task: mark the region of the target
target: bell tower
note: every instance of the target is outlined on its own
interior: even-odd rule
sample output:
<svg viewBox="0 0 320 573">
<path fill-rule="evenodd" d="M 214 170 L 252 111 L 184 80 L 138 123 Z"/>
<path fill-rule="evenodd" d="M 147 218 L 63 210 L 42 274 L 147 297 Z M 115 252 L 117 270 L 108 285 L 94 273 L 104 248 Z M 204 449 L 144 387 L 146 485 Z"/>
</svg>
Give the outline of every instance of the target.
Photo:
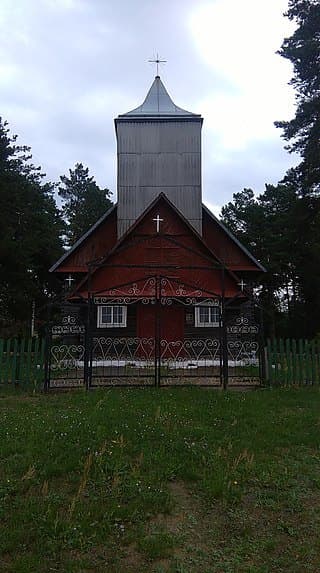
<svg viewBox="0 0 320 573">
<path fill-rule="evenodd" d="M 117 152 L 118 238 L 125 233 L 149 205 L 161 192 L 166 194 L 169 199 L 181 212 L 198 233 L 202 234 L 201 154 L 201 130 L 203 120 L 201 116 L 184 110 L 175 105 L 171 99 L 159 76 L 156 77 L 142 105 L 133 110 L 118 116 L 115 120 L 117 143 Z"/>
</svg>

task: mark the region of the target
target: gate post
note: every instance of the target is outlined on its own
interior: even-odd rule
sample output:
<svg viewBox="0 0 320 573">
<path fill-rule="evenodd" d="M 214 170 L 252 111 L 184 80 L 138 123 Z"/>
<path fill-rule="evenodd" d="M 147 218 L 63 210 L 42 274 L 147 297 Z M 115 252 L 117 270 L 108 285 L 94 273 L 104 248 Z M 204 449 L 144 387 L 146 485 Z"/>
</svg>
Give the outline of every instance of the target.
<svg viewBox="0 0 320 573">
<path fill-rule="evenodd" d="M 92 380 L 92 361 L 93 347 L 92 332 L 91 330 L 93 322 L 92 319 L 92 312 L 95 307 L 94 302 L 94 296 L 91 291 L 92 279 L 92 264 L 88 263 L 88 287 L 87 310 L 87 317 L 85 331 L 85 335 L 84 370 L 84 378 L 86 390 L 87 391 L 90 389 Z"/>
<path fill-rule="evenodd" d="M 49 323 L 46 327 L 45 336 L 45 342 L 44 363 L 44 392 L 48 392 L 49 388 L 50 380 L 49 381 L 50 373 L 50 361 L 51 341 L 51 337 L 50 326 Z"/>
<path fill-rule="evenodd" d="M 47 321 L 45 329 L 45 338 L 44 361 L 44 392 L 48 392 L 50 385 L 50 373 L 51 351 L 52 340 L 51 325 L 52 307 L 50 303 L 48 303 L 47 308 Z"/>
<path fill-rule="evenodd" d="M 226 317 L 225 294 L 225 270 L 223 266 L 222 271 L 222 293 L 221 304 L 222 326 L 222 365 L 223 389 L 226 390 L 228 385 L 228 348 L 227 325 Z"/>
<path fill-rule="evenodd" d="M 156 283 L 155 288 L 156 292 L 155 313 L 155 386 L 160 388 L 161 368 L 161 347 L 160 343 L 161 331 L 160 316 L 161 294 L 161 279 L 157 274 L 156 279 Z"/>
<path fill-rule="evenodd" d="M 91 377 L 92 371 L 91 367 L 92 359 L 92 348 L 91 325 L 91 319 L 92 305 L 91 296 L 89 293 L 88 297 L 87 308 L 87 313 L 85 331 L 85 338 L 84 342 L 85 346 L 84 359 L 84 379 L 86 391 L 90 390 L 91 382 Z"/>
<path fill-rule="evenodd" d="M 266 355 L 264 345 L 264 336 L 263 307 L 259 306 L 259 326 L 260 330 L 259 337 L 259 365 L 260 383 L 265 384 L 267 376 L 267 368 Z"/>
<path fill-rule="evenodd" d="M 222 301 L 222 359 L 223 389 L 226 390 L 228 386 L 228 340 L 227 331 L 226 316 L 225 301 L 223 296 Z"/>
</svg>

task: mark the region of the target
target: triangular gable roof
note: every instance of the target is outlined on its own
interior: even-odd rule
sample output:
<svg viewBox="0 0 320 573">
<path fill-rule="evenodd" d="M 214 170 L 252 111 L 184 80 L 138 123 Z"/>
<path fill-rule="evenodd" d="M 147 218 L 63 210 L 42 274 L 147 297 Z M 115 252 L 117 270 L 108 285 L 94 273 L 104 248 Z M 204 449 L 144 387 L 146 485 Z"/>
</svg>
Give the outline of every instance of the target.
<svg viewBox="0 0 320 573">
<path fill-rule="evenodd" d="M 222 261 L 222 255 L 218 256 L 214 248 L 207 239 L 199 235 L 175 206 L 171 202 L 166 195 L 162 193 L 157 197 L 154 200 L 141 215 L 138 219 L 118 241 L 114 238 L 112 247 L 106 254 L 106 256 L 121 244 L 121 241 L 125 239 L 132 230 L 138 225 L 141 220 L 156 203 L 159 197 L 163 197 L 177 214 L 192 231 L 210 251 L 211 255 L 217 260 L 218 264 L 228 266 L 228 261 Z M 63 254 L 57 262 L 50 268 L 50 272 L 58 271 L 60 266 L 67 266 L 68 260 L 84 247 L 87 241 L 108 219 L 112 214 L 116 215 L 117 204 L 115 204 L 85 233 L 78 240 L 67 252 Z M 265 268 L 232 233 L 205 205 L 202 205 L 203 210 L 210 220 L 212 220 L 221 233 L 227 237 L 245 256 L 257 269 L 250 269 L 259 272 L 266 272 Z M 85 263 L 92 262 L 92 259 L 87 258 Z M 100 260 L 103 260 L 102 255 Z M 82 272 L 86 270 L 84 268 Z M 241 270 L 241 268 L 236 270 Z"/>
<path fill-rule="evenodd" d="M 239 277 L 231 270 L 225 267 L 223 263 L 207 245 L 201 236 L 185 218 L 177 208 L 171 202 L 164 193 L 160 193 L 137 220 L 117 242 L 111 250 L 98 262 L 96 266 L 92 266 L 90 275 L 91 277 L 90 281 L 94 283 L 94 277 L 95 273 L 100 272 L 103 267 L 107 265 L 107 261 L 115 254 L 123 252 L 127 249 L 132 249 L 133 243 L 128 241 L 129 237 L 134 234 L 134 232 L 141 224 L 160 201 L 165 202 L 188 230 L 190 235 L 195 237 L 203 250 L 193 251 L 193 255 L 200 257 L 209 263 L 212 269 L 225 269 L 227 275 L 233 281 L 238 284 Z M 71 294 L 71 298 L 79 293 L 84 292 L 83 289 L 88 279 L 87 275 L 77 286 Z M 169 241 L 174 241 L 171 236 L 164 234 L 153 234 L 154 237 L 161 237 Z M 176 242 L 176 244 L 181 250 L 192 251 L 188 245 Z M 152 235 L 147 235 L 140 239 L 140 243 L 143 241 L 147 242 Z M 166 266 L 159 264 L 158 267 Z M 214 260 L 216 265 L 212 266 Z M 136 242 L 134 246 L 139 245 Z"/>
<path fill-rule="evenodd" d="M 135 229 L 139 226 L 141 222 L 155 206 L 160 200 L 164 200 L 189 229 L 197 238 L 208 252 L 208 255 L 216 260 L 220 268 L 222 268 L 225 266 L 221 260 L 215 255 L 204 241 L 202 237 L 189 222 L 184 216 L 171 201 L 170 201 L 165 193 L 161 192 L 149 205 L 140 216 L 128 230 L 124 233 L 114 246 L 112 250 L 107 254 L 105 258 L 101 260 L 101 265 L 125 242 L 129 235 L 133 233 Z"/>
</svg>

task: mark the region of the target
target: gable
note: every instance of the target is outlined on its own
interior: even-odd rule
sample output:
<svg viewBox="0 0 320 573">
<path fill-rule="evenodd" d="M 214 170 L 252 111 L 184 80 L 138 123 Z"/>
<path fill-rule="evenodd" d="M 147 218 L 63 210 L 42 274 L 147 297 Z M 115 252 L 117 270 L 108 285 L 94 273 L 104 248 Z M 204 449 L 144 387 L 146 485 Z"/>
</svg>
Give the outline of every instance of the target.
<svg viewBox="0 0 320 573">
<path fill-rule="evenodd" d="M 219 220 L 211 213 L 207 207 L 203 206 L 203 238 L 208 246 L 227 267 L 235 272 L 251 271 L 260 273 L 265 272 L 265 268 L 254 257 Z"/>
<path fill-rule="evenodd" d="M 221 294 L 223 279 L 226 292 L 226 296 L 234 296 L 239 293 L 237 278 L 226 272 L 222 280 L 223 269 L 220 262 L 204 243 L 201 238 L 184 219 L 181 215 L 164 196 L 160 196 L 131 229 L 109 254 L 103 263 L 99 264 L 90 277 L 90 291 L 102 294 L 110 293 L 126 285 L 126 289 L 122 288 L 123 295 L 129 295 L 134 289 L 133 285 L 145 283 L 153 276 L 165 277 L 174 283 L 189 284 L 193 289 Z M 77 293 L 81 296 L 86 297 L 88 288 L 85 280 L 79 287 Z M 161 220 L 158 234 L 155 219 L 159 216 Z"/>
</svg>

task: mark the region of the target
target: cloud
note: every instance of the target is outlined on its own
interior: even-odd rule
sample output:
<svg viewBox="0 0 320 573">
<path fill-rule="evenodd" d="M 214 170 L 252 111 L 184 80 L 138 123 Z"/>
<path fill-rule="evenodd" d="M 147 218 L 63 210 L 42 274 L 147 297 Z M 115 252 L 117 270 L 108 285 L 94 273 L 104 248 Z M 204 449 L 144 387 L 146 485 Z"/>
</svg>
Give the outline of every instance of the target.
<svg viewBox="0 0 320 573">
<path fill-rule="evenodd" d="M 13 132 L 19 134 L 19 143 L 31 145 L 35 164 L 40 164 L 51 180 L 56 180 L 77 162 L 86 164 L 101 186 L 116 187 L 116 146 L 113 119 L 118 115 L 136 107 L 142 102 L 151 84 L 155 69 L 146 61 L 158 52 L 168 63 L 161 68 L 161 75 L 168 90 L 178 106 L 204 115 L 203 142 L 204 197 L 215 205 L 231 199 L 232 193 L 243 186 L 260 186 L 264 180 L 281 178 L 292 160 L 282 149 L 279 130 L 274 130 L 273 121 L 293 116 L 293 92 L 286 87 L 291 71 L 287 63 L 274 53 L 291 29 L 281 14 L 286 8 L 285 0 L 210 0 L 163 0 L 160 4 L 147 0 L 40 0 L 2 0 L 0 6 L 0 50 L 3 57 L 0 66 L 0 94 L 1 113 L 9 122 Z"/>
<path fill-rule="evenodd" d="M 209 201 L 217 205 L 222 206 L 232 199 L 233 194 L 240 191 L 245 188 L 251 188 L 257 195 L 263 192 L 265 188 L 265 184 L 272 184 L 276 185 L 290 167 L 298 163 L 299 159 L 296 155 L 289 155 L 283 150 L 281 142 L 277 140 L 270 140 L 268 141 L 252 142 L 242 150 L 233 150 L 224 155 L 206 160 L 206 154 L 204 154 L 204 182 L 203 194 L 205 202 Z"/>
</svg>

